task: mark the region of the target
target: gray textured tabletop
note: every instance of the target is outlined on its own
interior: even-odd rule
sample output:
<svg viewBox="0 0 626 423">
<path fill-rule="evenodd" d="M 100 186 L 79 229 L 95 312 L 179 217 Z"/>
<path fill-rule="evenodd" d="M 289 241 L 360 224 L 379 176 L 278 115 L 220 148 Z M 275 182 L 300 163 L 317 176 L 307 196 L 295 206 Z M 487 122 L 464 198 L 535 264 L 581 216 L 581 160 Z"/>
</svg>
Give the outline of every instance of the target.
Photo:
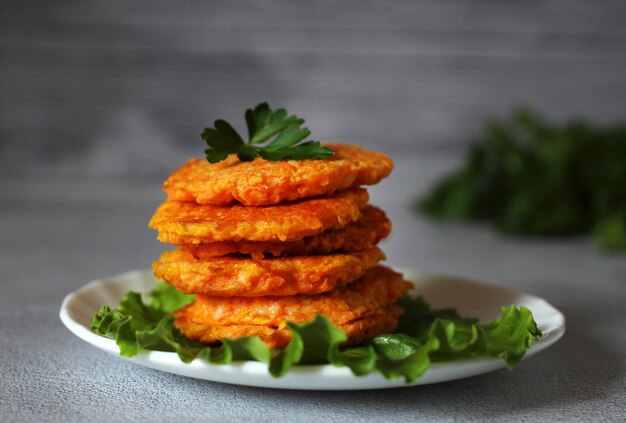
<svg viewBox="0 0 626 423">
<path fill-rule="evenodd" d="M 93 279 L 147 266 L 163 248 L 146 223 L 162 196 L 157 180 L 77 179 L 3 180 L 0 184 L 0 223 L 2 290 L 0 301 L 0 421 L 312 421 L 495 420 L 536 421 L 557 420 L 578 421 L 625 420 L 626 394 L 625 383 L 626 331 L 624 311 L 626 300 L 626 258 L 602 255 L 587 240 L 543 241 L 502 239 L 486 228 L 463 225 L 441 226 L 411 214 L 408 205 L 412 193 L 423 191 L 430 181 L 452 165 L 454 161 L 431 157 L 427 159 L 399 158 L 393 176 L 371 190 L 372 202 L 383 207 L 394 221 L 394 234 L 383 246 L 392 265 L 418 268 L 423 271 L 459 275 L 512 287 L 544 297 L 566 314 L 568 327 L 565 337 L 552 347 L 525 362 L 512 372 L 503 370 L 463 380 L 421 387 L 359 392 L 311 392 L 264 389 L 200 381 L 143 368 L 95 349 L 64 329 L 57 315 L 63 296 Z"/>
</svg>

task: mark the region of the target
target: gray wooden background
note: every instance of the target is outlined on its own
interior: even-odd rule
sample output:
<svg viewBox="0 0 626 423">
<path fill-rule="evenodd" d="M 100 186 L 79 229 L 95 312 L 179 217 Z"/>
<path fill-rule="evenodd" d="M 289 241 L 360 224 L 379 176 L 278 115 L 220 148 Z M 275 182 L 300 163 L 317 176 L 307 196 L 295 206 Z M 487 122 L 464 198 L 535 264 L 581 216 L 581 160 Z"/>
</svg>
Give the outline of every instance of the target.
<svg viewBox="0 0 626 423">
<path fill-rule="evenodd" d="M 0 11 L 0 176 L 163 175 L 187 156 L 202 154 L 201 129 L 219 117 L 243 123 L 242 110 L 264 100 L 305 117 L 316 138 L 358 143 L 398 155 L 419 154 L 460 154 L 487 116 L 504 116 L 514 104 L 532 105 L 557 120 L 580 115 L 603 122 L 623 120 L 626 114 L 626 1 L 616 1 L 414 1 L 132 1 L 1 1 Z"/>
</svg>

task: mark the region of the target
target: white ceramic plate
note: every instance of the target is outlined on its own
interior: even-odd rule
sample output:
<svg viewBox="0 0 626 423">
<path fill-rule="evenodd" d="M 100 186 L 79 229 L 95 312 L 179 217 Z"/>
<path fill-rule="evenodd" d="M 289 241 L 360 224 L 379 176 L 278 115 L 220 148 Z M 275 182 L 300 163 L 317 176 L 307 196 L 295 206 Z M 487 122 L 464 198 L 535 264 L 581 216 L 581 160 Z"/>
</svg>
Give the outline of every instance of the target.
<svg viewBox="0 0 626 423">
<path fill-rule="evenodd" d="M 376 373 L 357 378 L 346 368 L 338 368 L 331 365 L 296 366 L 283 378 L 274 378 L 268 373 L 266 364 L 251 361 L 234 363 L 226 365 L 213 365 L 197 360 L 189 364 L 182 363 L 175 353 L 150 351 L 127 359 L 137 364 L 163 371 L 195 378 L 242 385 L 288 389 L 327 390 L 354 390 L 388 388 L 408 386 L 403 380 L 390 381 Z M 555 343 L 565 333 L 565 320 L 563 314 L 541 298 L 508 289 L 451 277 L 420 275 L 414 272 L 405 272 L 405 276 L 416 285 L 414 292 L 419 292 L 434 308 L 447 307 L 457 308 L 462 315 L 477 317 L 483 322 L 498 318 L 501 306 L 512 305 L 525 306 L 531 310 L 544 336 L 528 350 L 525 359 Z M 113 340 L 94 334 L 88 329 L 93 315 L 105 304 L 116 306 L 128 290 L 143 292 L 150 290 L 156 282 L 148 271 L 132 271 L 106 279 L 94 281 L 71 293 L 64 299 L 60 312 L 60 318 L 67 328 L 83 340 L 103 350 L 120 357 L 118 347 Z M 503 361 L 489 358 L 473 358 L 450 362 L 434 363 L 413 385 L 421 385 L 453 380 L 490 372 L 504 367 Z"/>
</svg>

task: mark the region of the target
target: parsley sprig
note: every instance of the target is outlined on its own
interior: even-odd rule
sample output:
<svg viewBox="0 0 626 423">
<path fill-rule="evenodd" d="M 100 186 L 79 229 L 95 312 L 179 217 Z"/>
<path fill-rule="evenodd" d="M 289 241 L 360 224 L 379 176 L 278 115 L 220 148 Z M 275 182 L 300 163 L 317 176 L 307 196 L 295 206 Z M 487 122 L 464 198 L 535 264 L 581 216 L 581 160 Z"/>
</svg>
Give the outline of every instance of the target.
<svg viewBox="0 0 626 423">
<path fill-rule="evenodd" d="M 251 161 L 259 156 L 270 161 L 277 161 L 287 159 L 295 160 L 316 159 L 323 159 L 333 154 L 333 150 L 320 145 L 320 141 L 312 141 L 302 142 L 312 133 L 309 129 L 301 126 L 305 120 L 295 115 L 288 115 L 287 109 L 281 108 L 273 111 L 267 103 L 261 103 L 254 108 L 246 110 L 245 117 L 249 137 L 247 143 L 229 123 L 223 120 L 215 120 L 213 128 L 205 128 L 201 136 L 206 142 L 209 148 L 205 150 L 207 160 L 211 163 L 216 163 L 225 159 L 231 154 L 237 154 L 240 161 Z"/>
</svg>

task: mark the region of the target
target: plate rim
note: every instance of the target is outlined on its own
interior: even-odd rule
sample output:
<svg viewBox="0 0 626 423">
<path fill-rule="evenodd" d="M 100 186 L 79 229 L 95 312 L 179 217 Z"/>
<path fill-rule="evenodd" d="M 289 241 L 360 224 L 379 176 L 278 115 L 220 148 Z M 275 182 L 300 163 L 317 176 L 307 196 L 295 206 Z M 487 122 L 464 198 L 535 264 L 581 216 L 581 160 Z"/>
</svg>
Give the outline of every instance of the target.
<svg viewBox="0 0 626 423">
<path fill-rule="evenodd" d="M 71 302 L 80 300 L 80 296 L 107 284 L 128 284 L 131 278 L 148 278 L 156 283 L 158 282 L 147 269 L 135 269 L 107 277 L 93 280 L 66 295 L 62 302 L 59 314 L 60 319 L 67 329 L 82 340 L 101 350 L 145 367 L 194 378 L 225 383 L 271 388 L 305 390 L 360 390 L 405 387 L 455 380 L 495 371 L 505 367 L 502 360 L 485 356 L 467 358 L 446 362 L 431 363 L 427 371 L 413 383 L 405 383 L 404 379 L 389 380 L 376 371 L 364 376 L 355 376 L 347 367 L 338 367 L 331 364 L 309 365 L 294 365 L 288 374 L 280 378 L 275 378 L 269 374 L 266 363 L 251 361 L 234 362 L 222 365 L 213 364 L 198 360 L 188 363 L 183 363 L 174 352 L 154 351 L 143 351 L 134 357 L 124 357 L 119 354 L 119 349 L 114 340 L 93 333 L 84 325 L 72 317 L 69 311 Z M 483 288 L 505 291 L 544 303 L 552 311 L 551 318 L 556 320 L 557 324 L 544 332 L 542 338 L 534 342 L 524 356 L 524 360 L 551 346 L 565 334 L 566 320 L 563 313 L 543 298 L 510 288 L 477 281 L 468 278 L 450 275 L 423 273 L 413 269 L 399 268 L 398 271 L 404 273 L 406 279 L 415 285 L 414 279 L 434 277 L 451 279 Z M 431 381 L 424 381 L 429 373 L 457 367 L 482 365 L 487 368 L 481 371 L 471 372 L 461 376 Z M 348 380 L 353 383 L 325 384 L 306 384 L 309 386 L 294 386 L 289 379 L 309 377 L 312 373 L 330 382 L 344 381 Z M 247 376 L 261 379 L 253 379 L 243 383 L 230 380 L 228 376 L 241 371 Z M 187 370 L 207 369 L 214 374 L 211 378 L 197 376 Z M 369 380 L 370 384 L 356 383 Z M 164 369 L 164 364 L 171 369 Z"/>
</svg>

